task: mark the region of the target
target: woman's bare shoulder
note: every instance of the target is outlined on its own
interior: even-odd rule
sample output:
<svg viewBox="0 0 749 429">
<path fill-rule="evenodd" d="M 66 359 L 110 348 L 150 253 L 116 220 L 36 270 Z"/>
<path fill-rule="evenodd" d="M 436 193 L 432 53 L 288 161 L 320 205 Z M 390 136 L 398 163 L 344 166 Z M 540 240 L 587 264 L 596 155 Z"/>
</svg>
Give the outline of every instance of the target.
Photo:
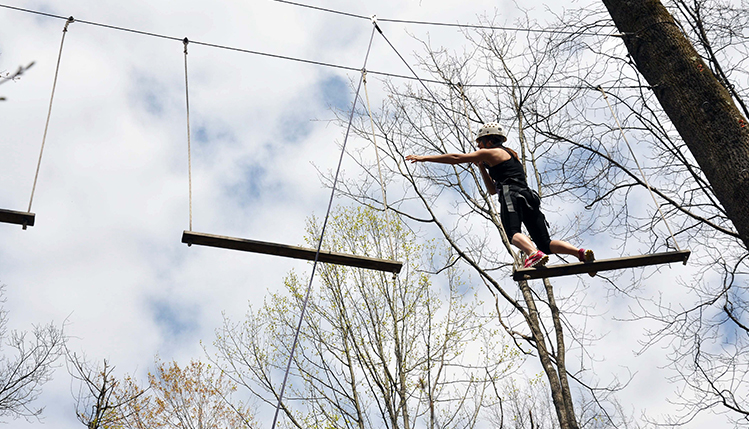
<svg viewBox="0 0 749 429">
<path fill-rule="evenodd" d="M 488 148 L 484 149 L 481 149 L 481 151 L 485 151 L 482 157 L 484 161 L 490 166 L 494 166 L 498 164 L 508 160 L 511 158 L 510 154 L 506 151 L 500 148 Z"/>
</svg>

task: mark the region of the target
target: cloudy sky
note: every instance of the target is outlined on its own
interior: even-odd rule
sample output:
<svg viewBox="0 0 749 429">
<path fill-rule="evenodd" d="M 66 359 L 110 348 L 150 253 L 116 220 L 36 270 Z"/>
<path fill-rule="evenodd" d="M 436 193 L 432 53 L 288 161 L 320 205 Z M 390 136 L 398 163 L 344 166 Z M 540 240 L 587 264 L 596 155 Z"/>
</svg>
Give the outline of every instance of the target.
<svg viewBox="0 0 749 429">
<path fill-rule="evenodd" d="M 14 225 L 0 224 L 0 284 L 4 284 L 10 329 L 29 330 L 34 324 L 65 323 L 70 347 L 95 359 L 109 359 L 120 373 L 143 374 L 153 366 L 154 356 L 183 363 L 205 357 L 200 343 L 210 344 L 223 313 L 237 321 L 246 312 L 248 302 L 260 302 L 268 290 L 275 290 L 290 268 L 309 273 L 308 263 L 180 244 L 181 232 L 188 228 L 188 185 L 183 43 L 73 22 L 66 37 L 51 121 L 32 211 L 36 213 L 36 225 L 25 231 Z M 197 231 L 301 245 L 306 216 L 325 212 L 330 192 L 321 185 L 316 168 L 335 169 L 343 130 L 331 123 L 331 108 L 346 108 L 353 98 L 349 83 L 359 77 L 356 73 L 191 44 L 188 48 L 192 137 L 193 228 Z M 1 4 L 174 37 L 361 68 L 372 27 L 368 21 L 301 8 L 268 0 L 196 2 L 81 0 L 49 1 L 0 0 Z M 0 7 L 0 71 L 14 71 L 20 64 L 36 63 L 20 80 L 0 85 L 0 130 L 0 208 L 25 211 L 29 203 L 64 21 Z M 639 327 L 612 323 L 600 327 L 612 340 L 601 349 L 616 350 L 617 360 L 607 365 L 605 352 L 597 356 L 611 373 L 597 374 L 604 381 L 625 373 L 624 364 L 638 375 L 621 397 L 632 413 L 669 411 L 664 398 L 672 392 L 657 355 L 634 356 Z M 500 12 L 500 20 L 510 24 L 520 13 L 511 1 L 407 0 L 317 0 L 313 4 L 366 16 L 464 23 L 476 22 L 479 14 Z M 43 422 L 10 421 L 11 427 L 77 428 L 68 374 L 60 367 L 38 402 L 46 407 Z M 457 29 L 385 23 L 380 27 L 409 60 L 419 47 L 411 37 L 430 38 L 432 45 L 459 50 L 466 41 Z M 375 38 L 368 69 L 404 74 L 409 72 L 382 39 Z M 373 78 L 369 91 L 375 105 L 383 95 L 380 82 Z M 596 310 L 615 313 L 617 303 L 602 298 Z M 356 166 L 343 164 L 349 175 L 357 175 Z M 541 19 L 546 9 L 539 3 L 534 12 Z M 562 4 L 548 4 L 552 11 L 561 11 Z M 352 149 L 366 145 L 353 139 Z"/>
</svg>

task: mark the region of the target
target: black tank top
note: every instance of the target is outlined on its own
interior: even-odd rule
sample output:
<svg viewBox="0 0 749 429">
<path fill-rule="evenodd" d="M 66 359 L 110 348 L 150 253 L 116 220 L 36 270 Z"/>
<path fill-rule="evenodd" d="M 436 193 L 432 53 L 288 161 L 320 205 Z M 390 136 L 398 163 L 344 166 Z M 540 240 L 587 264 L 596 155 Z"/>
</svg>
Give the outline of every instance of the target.
<svg viewBox="0 0 749 429">
<path fill-rule="evenodd" d="M 508 151 L 506 152 L 510 155 L 510 159 L 488 168 L 489 174 L 496 183 L 500 185 L 513 185 L 527 188 L 528 187 L 524 170 L 521 162 Z M 500 149 L 507 150 L 500 146 Z"/>
</svg>

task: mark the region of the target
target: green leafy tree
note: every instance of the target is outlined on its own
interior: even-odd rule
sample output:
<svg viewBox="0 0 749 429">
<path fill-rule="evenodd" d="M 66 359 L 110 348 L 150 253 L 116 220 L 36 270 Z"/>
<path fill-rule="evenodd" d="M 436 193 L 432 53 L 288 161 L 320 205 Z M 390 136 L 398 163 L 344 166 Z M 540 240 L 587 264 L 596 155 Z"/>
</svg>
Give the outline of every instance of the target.
<svg viewBox="0 0 749 429">
<path fill-rule="evenodd" d="M 416 237 L 399 222 L 387 220 L 383 214 L 367 208 L 341 208 L 331 215 L 323 248 L 334 251 L 396 259 L 404 262 L 403 271 L 395 278 L 380 272 L 330 265 L 319 266 L 319 282 L 309 302 L 292 363 L 288 387 L 281 403 L 283 423 L 286 427 L 403 428 L 426 427 L 477 427 L 490 410 L 500 405 L 496 387 L 518 363 L 517 350 L 502 342 L 495 314 L 478 299 L 459 271 L 449 266 L 436 275 L 429 274 L 429 266 L 450 255 L 440 255 L 430 246 L 419 243 Z M 276 406 L 283 374 L 301 310 L 306 284 L 292 271 L 284 280 L 284 289 L 271 295 L 261 307 L 250 311 L 243 322 L 226 321 L 214 344 L 219 351 L 215 361 L 227 375 L 272 407 Z M 319 224 L 312 218 L 307 229 L 310 237 L 319 237 Z"/>
</svg>

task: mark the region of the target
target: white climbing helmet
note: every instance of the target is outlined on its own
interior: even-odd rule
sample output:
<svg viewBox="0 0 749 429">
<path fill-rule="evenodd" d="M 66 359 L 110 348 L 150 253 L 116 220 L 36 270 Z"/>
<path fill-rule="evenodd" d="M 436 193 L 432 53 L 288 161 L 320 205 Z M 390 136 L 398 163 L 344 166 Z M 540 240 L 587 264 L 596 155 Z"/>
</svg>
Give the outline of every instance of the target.
<svg viewBox="0 0 749 429">
<path fill-rule="evenodd" d="M 483 125 L 479 130 L 476 139 L 477 143 L 481 137 L 491 135 L 495 135 L 499 137 L 502 142 L 507 141 L 507 137 L 505 132 L 499 124 L 495 122 L 490 122 Z"/>
</svg>

